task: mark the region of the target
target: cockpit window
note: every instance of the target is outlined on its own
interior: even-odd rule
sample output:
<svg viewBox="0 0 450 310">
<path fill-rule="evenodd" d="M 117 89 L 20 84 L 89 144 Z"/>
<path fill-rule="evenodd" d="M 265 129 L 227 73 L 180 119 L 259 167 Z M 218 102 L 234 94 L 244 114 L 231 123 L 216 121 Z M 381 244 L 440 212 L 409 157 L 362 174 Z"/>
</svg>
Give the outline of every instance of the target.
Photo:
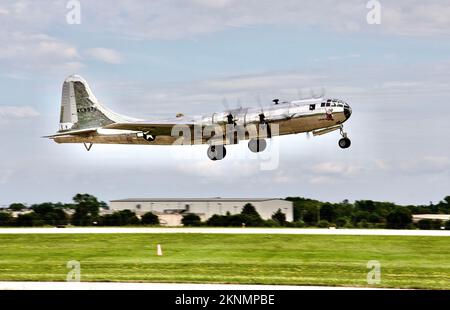
<svg viewBox="0 0 450 310">
<path fill-rule="evenodd" d="M 332 102 L 327 102 L 326 105 L 326 107 L 329 107 L 331 103 Z"/>
</svg>

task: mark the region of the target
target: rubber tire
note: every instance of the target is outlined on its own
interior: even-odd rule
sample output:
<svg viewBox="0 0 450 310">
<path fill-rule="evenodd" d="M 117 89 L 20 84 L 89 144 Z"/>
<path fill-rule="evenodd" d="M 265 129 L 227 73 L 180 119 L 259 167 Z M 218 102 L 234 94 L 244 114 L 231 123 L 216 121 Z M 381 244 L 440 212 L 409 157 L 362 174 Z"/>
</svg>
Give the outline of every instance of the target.
<svg viewBox="0 0 450 310">
<path fill-rule="evenodd" d="M 218 160 L 222 160 L 226 155 L 226 149 L 224 146 L 218 145 L 216 146 L 210 146 L 207 151 L 208 158 L 214 161 Z"/>
<path fill-rule="evenodd" d="M 254 153 L 256 153 L 261 152 L 265 150 L 267 146 L 267 143 L 265 139 L 251 139 L 248 144 L 248 148 Z"/>
<path fill-rule="evenodd" d="M 345 149 L 349 148 L 351 145 L 351 140 L 347 138 L 343 138 L 339 140 L 338 144 L 340 148 Z"/>
</svg>

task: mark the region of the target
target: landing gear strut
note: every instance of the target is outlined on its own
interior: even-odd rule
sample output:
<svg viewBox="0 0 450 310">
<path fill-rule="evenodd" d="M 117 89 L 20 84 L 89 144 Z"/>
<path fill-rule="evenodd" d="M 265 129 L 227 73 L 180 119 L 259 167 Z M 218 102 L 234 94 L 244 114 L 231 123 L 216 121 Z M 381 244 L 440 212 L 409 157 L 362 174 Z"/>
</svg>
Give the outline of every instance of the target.
<svg viewBox="0 0 450 310">
<path fill-rule="evenodd" d="M 210 159 L 214 161 L 218 160 L 222 160 L 226 155 L 226 150 L 225 146 L 221 145 L 210 145 L 208 149 L 207 154 L 209 158 Z"/>
<path fill-rule="evenodd" d="M 341 147 L 343 149 L 349 148 L 351 144 L 351 140 L 347 137 L 347 133 L 343 131 L 343 126 L 341 125 L 340 129 L 340 133 L 343 138 L 340 139 L 338 143 L 339 147 Z"/>
<path fill-rule="evenodd" d="M 85 148 L 86 148 L 87 151 L 90 151 L 93 145 L 93 143 L 83 143 Z"/>
<path fill-rule="evenodd" d="M 251 139 L 248 143 L 248 148 L 254 153 L 256 153 L 261 152 L 265 150 L 267 145 L 266 141 L 263 139 Z"/>
</svg>

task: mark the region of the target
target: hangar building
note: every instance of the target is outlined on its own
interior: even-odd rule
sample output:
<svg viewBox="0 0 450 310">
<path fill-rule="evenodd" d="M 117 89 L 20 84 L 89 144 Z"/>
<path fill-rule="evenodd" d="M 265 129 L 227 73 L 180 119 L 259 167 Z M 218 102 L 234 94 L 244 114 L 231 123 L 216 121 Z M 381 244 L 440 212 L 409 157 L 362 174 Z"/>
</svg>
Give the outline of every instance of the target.
<svg viewBox="0 0 450 310">
<path fill-rule="evenodd" d="M 162 224 L 173 226 L 181 225 L 181 219 L 184 214 L 192 213 L 199 215 L 202 221 L 209 219 L 213 215 L 224 215 L 228 212 L 231 214 L 237 214 L 241 212 L 244 205 L 250 203 L 254 206 L 263 219 L 270 219 L 273 214 L 279 209 L 285 214 L 287 221 L 293 221 L 293 203 L 279 198 L 223 198 L 218 197 L 214 198 L 133 198 L 113 200 L 109 203 L 110 211 L 129 210 L 133 211 L 139 216 L 151 211 L 158 216 Z"/>
</svg>

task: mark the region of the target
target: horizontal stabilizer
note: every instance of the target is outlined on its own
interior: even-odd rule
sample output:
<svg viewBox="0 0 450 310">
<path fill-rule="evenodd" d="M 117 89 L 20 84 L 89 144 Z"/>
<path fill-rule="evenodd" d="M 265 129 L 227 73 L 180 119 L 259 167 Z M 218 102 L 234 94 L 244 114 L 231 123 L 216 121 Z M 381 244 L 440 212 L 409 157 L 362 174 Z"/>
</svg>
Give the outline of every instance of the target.
<svg viewBox="0 0 450 310">
<path fill-rule="evenodd" d="M 89 129 L 84 129 L 76 130 L 61 132 L 58 133 L 53 135 L 41 137 L 44 138 L 50 138 L 50 139 L 59 137 L 64 136 L 68 136 L 81 135 L 96 132 L 97 130 L 97 128 L 87 128 Z"/>
</svg>

